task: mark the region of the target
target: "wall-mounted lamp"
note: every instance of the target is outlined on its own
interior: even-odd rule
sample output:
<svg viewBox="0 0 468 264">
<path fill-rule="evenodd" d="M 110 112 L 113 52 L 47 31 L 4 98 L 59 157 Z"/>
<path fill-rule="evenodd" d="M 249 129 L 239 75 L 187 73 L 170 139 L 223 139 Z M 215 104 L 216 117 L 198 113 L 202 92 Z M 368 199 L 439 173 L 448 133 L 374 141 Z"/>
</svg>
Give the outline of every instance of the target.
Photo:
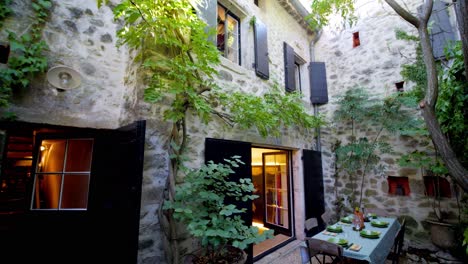
<svg viewBox="0 0 468 264">
<path fill-rule="evenodd" d="M 72 89 L 78 87 L 81 83 L 81 77 L 79 73 L 73 69 L 69 67 L 65 66 L 55 66 L 50 69 L 47 73 L 47 79 L 50 84 L 55 87 L 59 89 L 66 90 Z"/>
</svg>

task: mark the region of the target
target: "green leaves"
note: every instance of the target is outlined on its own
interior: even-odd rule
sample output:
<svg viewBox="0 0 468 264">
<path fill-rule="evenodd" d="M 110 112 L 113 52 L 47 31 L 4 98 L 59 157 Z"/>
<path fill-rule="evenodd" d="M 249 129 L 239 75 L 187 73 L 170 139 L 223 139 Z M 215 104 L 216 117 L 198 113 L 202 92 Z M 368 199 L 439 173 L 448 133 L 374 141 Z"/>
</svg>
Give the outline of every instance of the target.
<svg viewBox="0 0 468 264">
<path fill-rule="evenodd" d="M 239 156 L 234 156 L 230 159 L 226 159 L 224 163 L 220 163 L 216 164 L 210 161 L 199 169 L 190 171 L 185 178 L 185 182 L 177 187 L 174 202 L 165 202 L 164 209 L 173 209 L 174 217 L 187 225 L 188 231 L 195 237 L 200 238 L 204 246 L 217 248 L 229 244 L 244 250 L 250 243 L 258 243 L 273 235 L 270 231 L 260 234 L 258 229 L 247 226 L 239 215 L 246 212 L 245 208 L 240 209 L 234 204 L 226 203 L 229 199 L 238 198 L 244 201 L 252 200 L 258 196 L 251 195 L 254 189 L 253 185 L 250 179 L 241 179 L 237 182 L 231 181 L 228 178 L 230 174 L 234 173 L 233 168 L 241 166 L 243 164 Z"/>
<path fill-rule="evenodd" d="M 357 19 L 354 14 L 355 9 L 354 8 L 355 0 L 313 0 L 311 7 L 311 13 L 306 19 L 309 23 L 309 24 L 313 29 L 317 29 L 324 26 L 328 25 L 330 15 L 335 14 L 339 14 L 343 20 L 353 26 Z"/>
<path fill-rule="evenodd" d="M 20 36 L 13 32 L 7 30 L 10 47 L 10 56 L 8 61 L 7 68 L 0 72 L 0 107 L 8 107 L 11 95 L 14 89 L 25 88 L 29 85 L 30 79 L 39 73 L 45 72 L 47 65 L 47 60 L 43 52 L 47 47 L 46 43 L 41 40 L 41 33 L 48 14 L 48 10 L 52 7 L 51 1 L 47 0 L 36 0 L 31 3 L 35 16 L 29 31 Z M 3 1 L 0 5 L 0 21 L 4 18 L 2 15 L 11 14 L 11 9 L 7 6 L 11 1 Z"/>
</svg>

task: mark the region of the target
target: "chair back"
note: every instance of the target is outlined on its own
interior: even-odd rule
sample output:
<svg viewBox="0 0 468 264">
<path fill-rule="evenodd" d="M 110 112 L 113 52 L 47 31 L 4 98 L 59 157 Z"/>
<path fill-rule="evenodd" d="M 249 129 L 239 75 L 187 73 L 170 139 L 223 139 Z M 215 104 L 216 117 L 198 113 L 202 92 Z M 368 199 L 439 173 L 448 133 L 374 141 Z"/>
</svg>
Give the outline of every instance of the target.
<svg viewBox="0 0 468 264">
<path fill-rule="evenodd" d="M 306 233 L 309 231 L 313 228 L 318 226 L 318 223 L 317 218 L 313 217 L 314 218 L 310 218 L 305 221 L 305 229 Z"/>
<path fill-rule="evenodd" d="M 399 262 L 399 258 L 401 254 L 404 242 L 404 236 L 406 228 L 406 219 L 404 218 L 403 217 L 400 228 L 396 234 L 394 239 L 394 243 L 388 259 L 392 260 L 392 264 L 398 264 Z"/>
<path fill-rule="evenodd" d="M 324 255 L 323 262 L 320 263 L 326 263 L 325 262 L 325 256 L 328 256 L 334 259 L 333 263 L 340 263 L 343 259 L 343 248 L 337 244 L 322 240 L 313 238 L 306 238 L 306 243 L 309 250 L 309 257 L 311 258 L 315 256 L 319 262 L 321 261 L 320 260 L 317 255 Z"/>
<path fill-rule="evenodd" d="M 324 212 L 321 216 L 321 217 L 323 221 L 326 225 L 330 223 L 331 218 L 331 214 L 328 210 Z"/>
</svg>

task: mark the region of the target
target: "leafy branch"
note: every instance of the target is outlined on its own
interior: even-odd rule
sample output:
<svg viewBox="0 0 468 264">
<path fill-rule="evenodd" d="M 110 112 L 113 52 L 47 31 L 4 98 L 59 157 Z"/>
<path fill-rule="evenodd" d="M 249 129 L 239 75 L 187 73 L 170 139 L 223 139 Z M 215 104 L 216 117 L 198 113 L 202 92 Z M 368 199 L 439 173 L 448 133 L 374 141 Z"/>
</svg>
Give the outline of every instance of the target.
<svg viewBox="0 0 468 264">
<path fill-rule="evenodd" d="M 0 107 L 4 108 L 8 107 L 14 89 L 27 88 L 32 77 L 39 73 L 45 72 L 47 65 L 47 59 L 43 53 L 47 47 L 46 43 L 42 39 L 42 31 L 52 5 L 50 0 L 36 0 L 31 3 L 34 13 L 34 17 L 30 19 L 32 22 L 25 33 L 19 36 L 14 32 L 7 30 L 11 54 L 7 64 L 7 68 L 0 71 Z M 12 12 L 8 5 L 10 1 L 3 1 L 0 5 L 0 20 Z"/>
</svg>

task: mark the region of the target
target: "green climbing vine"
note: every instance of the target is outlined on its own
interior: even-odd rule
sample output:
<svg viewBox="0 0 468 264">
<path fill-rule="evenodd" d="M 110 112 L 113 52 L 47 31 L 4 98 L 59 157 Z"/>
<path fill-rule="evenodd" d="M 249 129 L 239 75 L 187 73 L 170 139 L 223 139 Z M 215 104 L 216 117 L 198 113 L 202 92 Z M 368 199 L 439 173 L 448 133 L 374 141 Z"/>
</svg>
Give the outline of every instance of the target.
<svg viewBox="0 0 468 264">
<path fill-rule="evenodd" d="M 11 30 L 0 28 L 7 33 L 7 40 L 10 46 L 10 55 L 5 69 L 0 70 L 0 107 L 4 108 L 8 107 L 12 94 L 15 89 L 26 88 L 30 83 L 31 78 L 35 75 L 39 73 L 45 72 L 47 65 L 47 61 L 44 52 L 47 47 L 46 43 L 41 39 L 42 31 L 52 5 L 50 0 L 33 0 L 31 4 L 33 11 L 32 21 L 25 33 L 19 35 Z M 3 26 L 3 21 L 13 12 L 10 6 L 11 1 L 2 1 L 0 4 L 0 27 Z"/>
<path fill-rule="evenodd" d="M 143 0 L 139 1 L 125 0 L 113 8 L 115 19 L 123 20 L 123 26 L 117 33 L 119 40 L 118 45 L 125 45 L 135 52 L 135 63 L 139 65 L 146 85 L 144 96 L 145 101 L 156 104 L 170 105 L 163 112 L 164 120 L 172 123 L 172 130 L 169 141 L 169 155 L 171 159 L 170 171 L 167 183 L 166 201 L 173 202 L 175 195 L 176 178 L 181 170 L 186 171 L 183 163 L 186 158 L 184 154 L 189 143 L 186 125 L 186 118 L 189 114 L 197 116 L 206 125 L 215 118 L 222 120 L 226 125 L 242 129 L 256 129 L 261 136 L 280 136 L 286 127 L 302 130 L 308 130 L 324 124 L 323 118 L 309 115 L 304 106 L 299 93 L 285 93 L 271 80 L 271 88 L 258 95 L 246 92 L 240 92 L 238 87 L 219 87 L 216 81 L 218 72 L 216 68 L 220 63 L 220 53 L 210 40 L 212 32 L 206 33 L 207 24 L 196 15 L 196 5 L 192 5 L 189 0 Z M 170 247 L 174 264 L 181 259 L 177 243 L 180 239 L 173 216 L 170 212 L 160 210 L 160 217 L 166 217 L 170 225 L 169 229 Z M 107 0 L 97 0 L 98 6 L 107 5 Z"/>
</svg>

